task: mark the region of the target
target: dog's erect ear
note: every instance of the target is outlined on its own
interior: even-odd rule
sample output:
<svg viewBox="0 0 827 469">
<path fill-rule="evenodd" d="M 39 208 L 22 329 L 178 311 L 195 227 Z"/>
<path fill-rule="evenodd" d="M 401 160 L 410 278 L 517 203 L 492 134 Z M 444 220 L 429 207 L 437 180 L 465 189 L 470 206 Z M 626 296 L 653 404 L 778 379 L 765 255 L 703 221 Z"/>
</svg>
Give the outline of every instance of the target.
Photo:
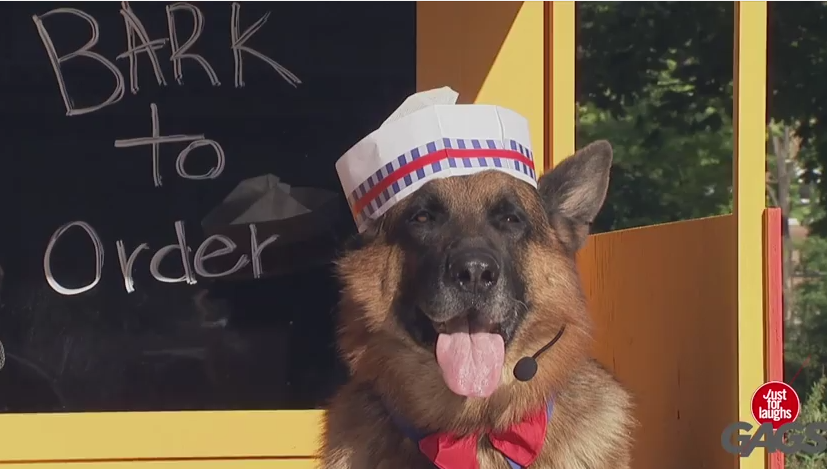
<svg viewBox="0 0 827 469">
<path fill-rule="evenodd" d="M 593 143 L 576 152 L 573 156 L 567 158 L 551 171 L 542 176 L 538 183 L 538 190 L 550 221 L 559 235 L 561 240 L 571 252 L 575 252 L 581 247 L 589 232 L 589 227 L 599 212 L 605 199 L 608 187 L 610 170 L 612 162 L 612 148 L 608 141 L 601 140 Z"/>
</svg>

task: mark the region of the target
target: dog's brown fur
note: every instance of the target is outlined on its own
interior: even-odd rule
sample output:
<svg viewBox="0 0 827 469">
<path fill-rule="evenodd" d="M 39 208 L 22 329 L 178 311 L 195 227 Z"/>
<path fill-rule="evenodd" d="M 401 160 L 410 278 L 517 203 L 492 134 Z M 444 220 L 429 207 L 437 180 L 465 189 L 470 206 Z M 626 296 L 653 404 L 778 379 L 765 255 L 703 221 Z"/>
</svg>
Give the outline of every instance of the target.
<svg viewBox="0 0 827 469">
<path fill-rule="evenodd" d="M 408 253 L 387 238 L 388 228 L 400 223 L 405 199 L 360 237 L 363 245 L 344 254 L 337 268 L 343 284 L 339 345 L 352 377 L 333 399 L 326 414 L 321 456 L 323 469 L 434 468 L 391 420 L 388 409 L 406 416 L 414 427 L 430 431 L 449 431 L 464 434 L 486 428 L 502 429 L 541 407 L 554 396 L 554 408 L 543 451 L 531 468 L 588 469 L 624 469 L 630 466 L 631 398 L 606 370 L 589 358 L 591 325 L 573 256 L 585 240 L 591 222 L 605 199 L 612 149 L 606 141 L 587 146 L 540 179 L 538 190 L 508 175 L 489 170 L 469 177 L 439 179 L 429 183 L 455 216 L 479 217 L 504 189 L 515 193 L 535 228 L 535 235 L 521 245 L 514 260 L 526 285 L 529 311 L 507 348 L 500 386 L 489 399 L 457 397 L 446 387 L 433 354 L 418 346 L 390 314 L 402 281 Z M 533 380 L 523 383 L 514 379 L 512 371 L 519 358 L 533 354 L 550 340 L 565 323 L 566 331 L 555 347 L 538 359 L 539 369 Z M 478 454 L 480 469 L 509 468 L 506 460 L 481 437 Z"/>
</svg>

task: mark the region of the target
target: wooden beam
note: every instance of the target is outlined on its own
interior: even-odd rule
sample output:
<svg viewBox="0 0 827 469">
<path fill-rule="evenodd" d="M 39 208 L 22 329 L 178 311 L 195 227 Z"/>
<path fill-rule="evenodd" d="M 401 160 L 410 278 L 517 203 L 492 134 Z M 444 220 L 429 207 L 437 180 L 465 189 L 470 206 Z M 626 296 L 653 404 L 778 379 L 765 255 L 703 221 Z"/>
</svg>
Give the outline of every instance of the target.
<svg viewBox="0 0 827 469">
<path fill-rule="evenodd" d="M 448 85 L 460 94 L 459 103 L 495 104 L 517 111 L 529 121 L 535 165 L 539 176 L 543 169 L 544 137 L 547 128 L 544 100 L 544 6 L 539 2 L 417 2 L 417 90 L 424 90 Z"/>
<path fill-rule="evenodd" d="M 765 210 L 764 217 L 764 303 L 766 338 L 766 352 L 765 356 L 767 373 L 766 381 L 783 381 L 784 320 L 783 299 L 783 263 L 782 209 L 778 208 L 770 208 Z M 784 454 L 779 451 L 768 456 L 769 469 L 784 469 Z"/>
<path fill-rule="evenodd" d="M 765 349 L 763 277 L 763 217 L 765 206 L 767 35 L 767 2 L 739 2 L 735 6 L 734 83 L 735 87 L 734 118 L 735 141 L 734 168 L 734 210 L 737 226 L 737 251 L 738 381 L 738 416 L 741 421 L 756 423 L 751 413 L 751 399 L 754 392 L 765 380 Z M 764 469 L 766 465 L 766 452 L 758 447 L 749 458 L 740 458 L 741 469 Z"/>
<path fill-rule="evenodd" d="M 576 105 L 575 101 L 576 39 L 575 1 L 554 1 L 546 6 L 549 43 L 548 48 L 549 61 L 548 72 L 548 140 L 549 153 L 545 163 L 550 168 L 575 152 L 575 139 Z"/>
</svg>

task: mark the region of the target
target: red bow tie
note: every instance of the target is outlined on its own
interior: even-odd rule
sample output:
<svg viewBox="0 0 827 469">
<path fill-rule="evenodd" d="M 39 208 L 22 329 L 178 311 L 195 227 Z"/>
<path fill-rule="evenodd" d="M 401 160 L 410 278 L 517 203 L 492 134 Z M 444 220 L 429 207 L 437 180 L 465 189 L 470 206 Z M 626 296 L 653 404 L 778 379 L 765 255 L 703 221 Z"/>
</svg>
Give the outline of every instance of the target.
<svg viewBox="0 0 827 469">
<path fill-rule="evenodd" d="M 542 449 L 545 437 L 551 406 L 530 415 L 520 423 L 515 424 L 501 432 L 486 432 L 492 446 L 508 458 L 510 463 L 515 463 L 524 469 L 536 460 Z M 419 449 L 440 469 L 479 469 L 477 458 L 477 442 L 480 434 L 476 433 L 459 438 L 453 435 L 444 433 L 437 433 L 422 438 L 419 442 Z"/>
</svg>

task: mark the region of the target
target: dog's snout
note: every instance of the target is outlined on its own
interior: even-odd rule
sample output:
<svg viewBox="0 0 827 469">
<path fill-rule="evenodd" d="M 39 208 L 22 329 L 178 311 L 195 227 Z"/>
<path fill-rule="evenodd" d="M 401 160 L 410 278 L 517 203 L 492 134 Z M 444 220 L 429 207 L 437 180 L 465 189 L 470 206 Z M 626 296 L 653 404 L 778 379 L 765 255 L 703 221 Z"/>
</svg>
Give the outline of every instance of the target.
<svg viewBox="0 0 827 469">
<path fill-rule="evenodd" d="M 494 256 L 483 250 L 468 250 L 450 255 L 448 266 L 448 273 L 449 279 L 455 286 L 464 291 L 472 293 L 485 293 L 492 289 L 498 282 L 500 275 L 500 267 Z"/>
</svg>

